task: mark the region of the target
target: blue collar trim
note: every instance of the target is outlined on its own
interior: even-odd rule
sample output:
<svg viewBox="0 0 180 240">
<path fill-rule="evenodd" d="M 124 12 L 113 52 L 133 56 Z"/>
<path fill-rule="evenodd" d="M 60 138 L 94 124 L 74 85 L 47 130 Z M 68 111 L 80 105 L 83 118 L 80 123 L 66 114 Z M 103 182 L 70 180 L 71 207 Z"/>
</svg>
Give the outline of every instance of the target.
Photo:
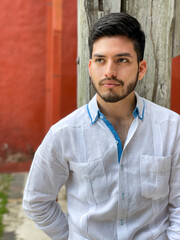
<svg viewBox="0 0 180 240">
<path fill-rule="evenodd" d="M 88 113 L 92 124 L 94 124 L 97 120 L 98 119 L 100 110 L 99 109 L 97 103 L 96 96 L 98 95 L 95 95 L 87 105 L 87 111 Z M 138 118 L 137 117 L 141 120 L 145 119 L 144 118 L 145 106 L 145 100 L 142 98 L 135 92 L 137 103 L 135 109 L 134 108 L 133 114 L 134 118 Z"/>
<path fill-rule="evenodd" d="M 138 116 L 139 119 L 142 120 L 144 119 L 145 105 L 145 100 L 142 98 L 135 92 L 135 94 L 137 102 L 135 110 L 134 109 L 133 114 L 134 118 L 136 118 Z"/>
<path fill-rule="evenodd" d="M 144 98 L 143 101 L 143 107 L 142 114 L 140 114 L 139 109 L 136 105 L 136 107 L 134 111 L 133 112 L 134 119 L 135 118 L 138 116 L 139 119 L 143 120 L 144 119 L 144 115 L 145 105 Z"/>
</svg>

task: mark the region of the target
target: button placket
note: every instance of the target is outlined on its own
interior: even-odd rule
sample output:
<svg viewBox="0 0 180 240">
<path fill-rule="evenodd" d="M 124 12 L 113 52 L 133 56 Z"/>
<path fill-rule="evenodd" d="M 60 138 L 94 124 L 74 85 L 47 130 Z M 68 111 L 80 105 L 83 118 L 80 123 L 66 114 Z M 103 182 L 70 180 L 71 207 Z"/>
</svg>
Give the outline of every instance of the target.
<svg viewBox="0 0 180 240">
<path fill-rule="evenodd" d="M 127 213 L 128 199 L 128 193 L 126 191 L 127 187 L 127 178 L 126 174 L 124 161 L 123 157 L 123 153 L 122 155 L 121 162 L 119 166 L 119 177 L 120 175 L 119 183 L 119 202 L 120 206 L 118 208 L 118 225 L 121 227 L 125 226 L 127 217 Z"/>
<path fill-rule="evenodd" d="M 127 222 L 123 219 L 120 219 L 120 225 L 126 224 L 124 223 Z"/>
<path fill-rule="evenodd" d="M 125 193 L 122 193 L 121 196 L 122 199 L 125 199 Z"/>
<path fill-rule="evenodd" d="M 121 169 L 123 172 L 124 168 L 124 164 L 121 164 Z"/>
</svg>

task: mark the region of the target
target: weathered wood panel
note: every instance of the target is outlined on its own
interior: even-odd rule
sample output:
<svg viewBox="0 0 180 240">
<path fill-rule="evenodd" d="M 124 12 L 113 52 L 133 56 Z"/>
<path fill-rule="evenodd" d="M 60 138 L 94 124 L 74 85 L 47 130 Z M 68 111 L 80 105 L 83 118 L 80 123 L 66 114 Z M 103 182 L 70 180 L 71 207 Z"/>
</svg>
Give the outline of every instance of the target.
<svg viewBox="0 0 180 240">
<path fill-rule="evenodd" d="M 94 94 L 94 92 L 89 76 L 88 71 L 89 53 L 88 40 L 89 32 L 95 22 L 102 16 L 111 12 L 120 12 L 121 6 L 121 0 L 115 0 L 111 1 L 105 0 L 78 0 L 78 60 L 77 58 L 78 64 L 78 107 L 79 107 L 87 103 Z"/>
<path fill-rule="evenodd" d="M 89 56 L 88 43 L 88 36 L 89 32 L 87 19 L 85 10 L 84 1 L 80 0 L 78 0 L 78 57 L 77 61 L 78 65 L 78 78 L 77 91 L 77 95 L 78 107 L 85 104 L 88 100 L 90 97 L 89 91 L 90 87 L 89 84 L 88 65 Z"/>
<path fill-rule="evenodd" d="M 170 107 L 171 76 L 171 70 L 172 48 L 173 28 L 174 6 L 174 0 L 146 0 L 148 1 L 140 0 L 126 0 L 126 12 L 137 18 L 139 20 L 146 35 L 146 40 L 145 57 L 143 57 L 147 60 L 148 66 L 146 75 L 142 81 L 140 81 L 137 87 L 137 92 L 142 96 L 165 107 Z"/>
<path fill-rule="evenodd" d="M 104 0 L 94 0 L 90 1 L 84 0 L 79 0 L 78 5 L 79 9 L 78 14 L 78 54 L 79 58 L 78 73 L 78 107 L 88 102 L 94 93 L 92 89 L 91 82 L 89 78 L 88 71 L 89 52 L 88 45 L 88 38 L 89 30 L 97 19 L 102 16 L 111 12 L 118 12 L 123 11 L 127 12 L 139 20 L 146 35 L 146 41 L 145 58 L 148 63 L 148 68 L 147 73 L 143 80 L 139 82 L 136 91 L 142 96 L 163 106 L 168 107 L 170 106 L 171 78 L 171 62 L 172 56 L 178 55 L 180 50 L 180 45 L 179 23 L 180 25 L 179 17 L 180 1 L 178 0 L 132 0 L 116 0 L 112 1 Z M 175 22 L 174 19 L 174 12 L 176 8 Z"/>
<path fill-rule="evenodd" d="M 175 57 L 179 55 L 180 55 L 180 2 L 179 0 L 175 0 L 175 12 L 174 16 L 175 14 L 174 23 L 174 28 L 173 43 L 173 57 Z"/>
</svg>

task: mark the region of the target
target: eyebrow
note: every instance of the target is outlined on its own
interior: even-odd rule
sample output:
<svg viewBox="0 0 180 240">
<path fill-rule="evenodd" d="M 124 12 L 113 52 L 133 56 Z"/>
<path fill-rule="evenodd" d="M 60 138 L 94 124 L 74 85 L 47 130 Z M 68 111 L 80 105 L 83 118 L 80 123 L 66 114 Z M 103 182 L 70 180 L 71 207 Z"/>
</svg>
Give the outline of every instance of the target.
<svg viewBox="0 0 180 240">
<path fill-rule="evenodd" d="M 127 57 L 131 57 L 132 59 L 132 55 L 130 53 L 126 52 L 122 53 L 120 53 L 115 55 L 115 57 L 122 57 L 126 56 Z M 95 54 L 92 56 L 97 57 L 107 57 L 105 55 L 99 54 Z"/>
</svg>

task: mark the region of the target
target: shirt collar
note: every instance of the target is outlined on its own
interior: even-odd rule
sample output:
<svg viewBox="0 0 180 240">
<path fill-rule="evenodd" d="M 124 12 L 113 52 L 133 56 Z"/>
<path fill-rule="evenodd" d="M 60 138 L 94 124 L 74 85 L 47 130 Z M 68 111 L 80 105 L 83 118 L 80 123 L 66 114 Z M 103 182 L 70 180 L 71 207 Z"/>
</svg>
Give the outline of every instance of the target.
<svg viewBox="0 0 180 240">
<path fill-rule="evenodd" d="M 145 104 L 145 100 L 141 97 L 135 92 L 136 100 L 137 101 L 136 106 L 133 112 L 134 119 L 135 118 L 138 116 L 139 119 L 143 120 L 144 118 Z"/>
<path fill-rule="evenodd" d="M 87 105 L 87 109 L 89 116 L 91 120 L 91 123 L 94 124 L 97 120 L 99 115 L 99 111 L 100 111 L 98 107 L 96 98 L 97 94 L 95 94 L 95 95 Z"/>
<path fill-rule="evenodd" d="M 98 119 L 100 110 L 99 110 L 96 98 L 97 94 L 95 94 L 95 95 L 87 105 L 87 109 L 89 116 L 91 120 L 91 123 L 94 124 L 97 120 Z M 134 119 L 135 118 L 138 116 L 139 119 L 143 120 L 144 118 L 145 102 L 143 98 L 141 98 L 135 91 L 136 99 L 137 101 L 136 106 L 133 112 Z"/>
</svg>

